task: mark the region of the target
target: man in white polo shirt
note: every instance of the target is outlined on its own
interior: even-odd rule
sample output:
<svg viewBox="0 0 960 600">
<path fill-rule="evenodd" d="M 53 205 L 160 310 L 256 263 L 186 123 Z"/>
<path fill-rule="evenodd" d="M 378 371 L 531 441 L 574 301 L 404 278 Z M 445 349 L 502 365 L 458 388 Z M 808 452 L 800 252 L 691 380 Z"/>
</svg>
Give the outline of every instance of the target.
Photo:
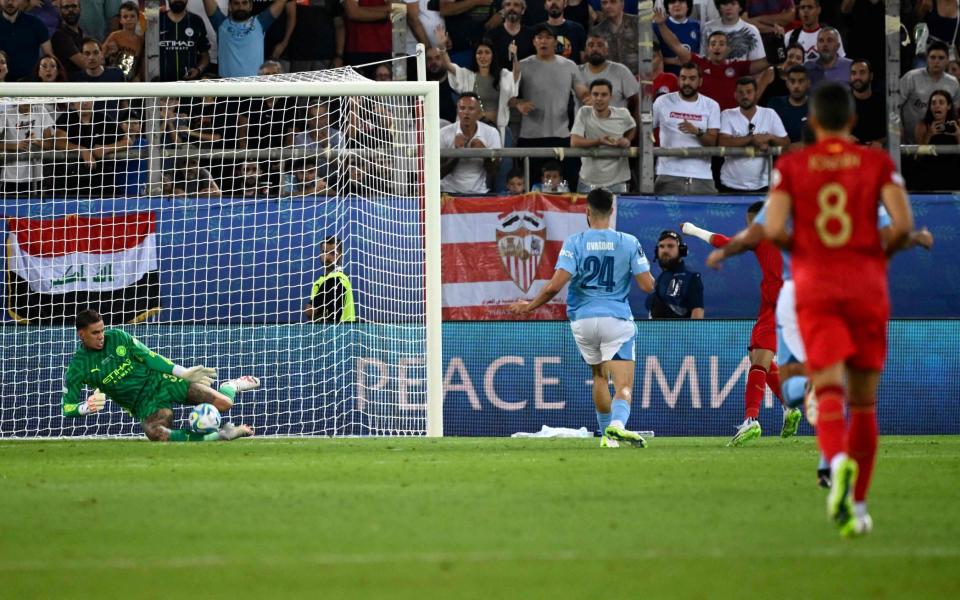
<svg viewBox="0 0 960 600">
<path fill-rule="evenodd" d="M 679 78 L 679 91 L 659 96 L 652 106 L 653 128 L 659 128 L 660 146 L 664 148 L 682 148 L 716 146 L 720 124 L 720 109 L 717 102 L 698 93 L 701 80 L 700 67 L 693 63 L 686 63 L 681 68 Z M 665 195 L 701 194 L 716 194 L 716 189 L 712 177 L 710 157 L 697 158 L 659 157 L 656 166 L 655 193 Z"/>
<path fill-rule="evenodd" d="M 779 115 L 773 109 L 757 106 L 757 82 L 751 77 L 743 77 L 736 82 L 735 97 L 739 107 L 725 110 L 721 113 L 721 124 L 718 145 L 726 147 L 753 147 L 759 150 L 766 150 L 773 146 L 787 146 L 790 141 Z M 766 158 L 734 158 L 728 157 L 723 164 L 720 175 L 720 192 L 765 192 L 769 184 Z"/>
<path fill-rule="evenodd" d="M 497 129 L 479 121 L 482 112 L 479 97 L 474 92 L 466 92 L 460 95 L 457 105 L 458 118 L 456 122 L 441 129 L 439 133 L 441 148 L 501 148 L 500 136 Z M 441 160 L 441 191 L 445 193 L 460 194 L 485 194 L 489 192 L 488 180 L 496 171 L 498 161 L 494 159 L 464 159 L 454 158 Z"/>
<path fill-rule="evenodd" d="M 591 148 L 596 147 L 629 148 L 636 131 L 636 123 L 628 109 L 611 106 L 613 86 L 609 80 L 600 78 L 592 81 L 589 88 L 592 105 L 581 107 L 577 112 L 571 132 L 571 147 Z M 601 188 L 614 193 L 626 193 L 630 177 L 630 171 L 627 158 L 597 158 L 583 157 L 578 186 L 578 193 L 588 193 L 594 189 Z"/>
</svg>

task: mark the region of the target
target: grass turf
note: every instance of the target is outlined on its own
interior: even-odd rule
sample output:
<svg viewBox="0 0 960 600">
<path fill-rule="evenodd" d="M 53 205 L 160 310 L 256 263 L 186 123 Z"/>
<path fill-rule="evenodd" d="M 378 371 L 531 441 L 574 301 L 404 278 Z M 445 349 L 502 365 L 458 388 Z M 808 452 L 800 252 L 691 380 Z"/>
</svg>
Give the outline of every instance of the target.
<svg viewBox="0 0 960 600">
<path fill-rule="evenodd" d="M 622 596 L 720 598 L 746 595 L 757 598 L 845 598 L 960 597 L 960 437 L 883 438 L 872 494 L 873 536 L 841 541 L 824 516 L 824 491 L 815 487 L 816 452 L 813 440 L 768 438 L 741 449 L 724 448 L 725 439 L 656 438 L 648 449 L 600 450 L 595 440 L 421 439 L 249 440 L 228 444 L 152 444 L 144 441 L 0 442 L 0 597 L 166 598 L 187 594 L 209 597 L 377 597 L 580 598 Z"/>
</svg>

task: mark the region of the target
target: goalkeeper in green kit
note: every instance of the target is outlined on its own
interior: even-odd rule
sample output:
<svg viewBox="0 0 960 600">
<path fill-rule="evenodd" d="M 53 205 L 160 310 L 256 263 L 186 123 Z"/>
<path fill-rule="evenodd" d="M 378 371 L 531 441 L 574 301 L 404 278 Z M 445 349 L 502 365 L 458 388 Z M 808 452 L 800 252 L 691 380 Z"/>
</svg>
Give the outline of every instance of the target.
<svg viewBox="0 0 960 600">
<path fill-rule="evenodd" d="M 90 309 L 79 312 L 75 323 L 81 343 L 67 368 L 62 404 L 64 417 L 77 417 L 95 413 L 103 409 L 107 396 L 140 421 L 147 437 L 152 441 L 226 441 L 254 435 L 250 426 L 227 423 L 217 432 L 202 434 L 172 427 L 174 405 L 213 404 L 222 414 L 230 409 L 238 392 L 256 389 L 260 384 L 256 377 L 246 376 L 225 382 L 216 391 L 210 387 L 216 377 L 216 370 L 202 366 L 183 368 L 147 348 L 134 337 L 119 329 L 107 330 L 99 313 Z M 96 390 L 84 400 L 80 398 L 83 385 Z"/>
</svg>

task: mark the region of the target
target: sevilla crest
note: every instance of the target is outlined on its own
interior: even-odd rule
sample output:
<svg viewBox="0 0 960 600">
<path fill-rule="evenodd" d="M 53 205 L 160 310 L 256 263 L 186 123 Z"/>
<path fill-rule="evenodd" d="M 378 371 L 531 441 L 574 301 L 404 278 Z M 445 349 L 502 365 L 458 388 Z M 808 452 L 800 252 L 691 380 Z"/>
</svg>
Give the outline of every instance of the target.
<svg viewBox="0 0 960 600">
<path fill-rule="evenodd" d="M 543 254 L 547 237 L 543 216 L 530 211 L 515 211 L 499 216 L 499 224 L 496 232 L 498 253 L 506 272 L 523 293 L 527 293 L 535 280 Z"/>
</svg>

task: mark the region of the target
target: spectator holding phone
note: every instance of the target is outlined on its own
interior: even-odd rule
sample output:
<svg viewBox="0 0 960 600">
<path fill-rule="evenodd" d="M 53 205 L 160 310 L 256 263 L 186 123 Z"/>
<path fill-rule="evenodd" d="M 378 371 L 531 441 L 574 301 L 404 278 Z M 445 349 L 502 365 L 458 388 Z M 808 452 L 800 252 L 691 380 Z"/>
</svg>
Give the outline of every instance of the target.
<svg viewBox="0 0 960 600">
<path fill-rule="evenodd" d="M 475 92 L 479 98 L 481 109 L 480 121 L 498 129 L 502 144 L 505 144 L 505 130 L 510 120 L 509 100 L 517 96 L 519 88 L 520 70 L 516 44 L 511 42 L 508 47 L 508 59 L 510 68 L 503 68 L 491 41 L 485 38 L 477 44 L 474 52 L 476 71 L 464 68 L 451 61 L 446 51 L 447 34 L 443 27 L 438 27 L 436 31 L 437 40 L 445 67 L 450 75 L 451 88 L 458 93 Z"/>
<path fill-rule="evenodd" d="M 960 144 L 960 123 L 958 123 L 957 112 L 950 94 L 943 90 L 935 90 L 930 94 L 926 113 L 924 117 L 915 127 L 915 137 L 918 144 L 943 145 Z M 917 156 L 911 189 L 917 190 L 936 191 L 954 189 L 956 185 L 956 174 L 960 166 L 960 155 L 945 154 L 930 156 Z"/>
</svg>

